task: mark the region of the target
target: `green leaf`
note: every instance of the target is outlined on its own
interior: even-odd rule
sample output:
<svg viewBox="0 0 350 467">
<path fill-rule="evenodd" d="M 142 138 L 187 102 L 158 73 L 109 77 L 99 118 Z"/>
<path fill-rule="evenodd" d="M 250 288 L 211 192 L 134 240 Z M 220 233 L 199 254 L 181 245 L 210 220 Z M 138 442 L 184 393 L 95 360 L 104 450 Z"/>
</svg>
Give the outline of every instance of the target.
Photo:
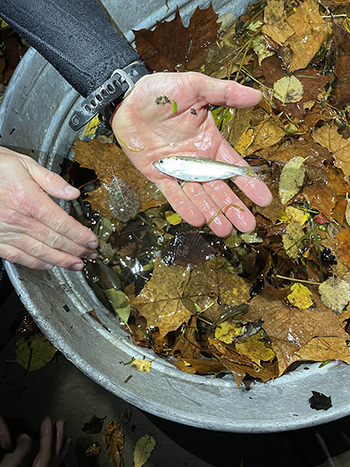
<svg viewBox="0 0 350 467">
<path fill-rule="evenodd" d="M 145 435 L 139 439 L 136 444 L 134 452 L 134 467 L 141 467 L 147 462 L 151 455 L 151 454 L 156 446 L 156 441 L 154 437 L 150 435 Z"/>
<path fill-rule="evenodd" d="M 304 181 L 305 170 L 302 166 L 306 159 L 302 157 L 298 156 L 293 158 L 283 167 L 280 178 L 279 187 L 279 194 L 282 204 L 284 205 L 296 195 L 302 186 Z"/>
<path fill-rule="evenodd" d="M 291 75 L 292 76 L 286 76 L 282 78 L 275 82 L 273 87 L 274 91 L 274 96 L 278 99 L 284 104 L 294 103 L 299 102 L 303 95 L 303 85 L 295 76 Z"/>
<path fill-rule="evenodd" d="M 36 334 L 28 339 L 23 337 L 16 342 L 16 361 L 29 372 L 37 370 L 43 367 L 52 360 L 56 352 L 56 348 L 41 334 Z"/>
<path fill-rule="evenodd" d="M 104 292 L 111 304 L 115 312 L 124 323 L 127 325 L 130 314 L 130 310 L 129 299 L 125 293 L 119 290 L 113 288 L 104 290 Z"/>
</svg>

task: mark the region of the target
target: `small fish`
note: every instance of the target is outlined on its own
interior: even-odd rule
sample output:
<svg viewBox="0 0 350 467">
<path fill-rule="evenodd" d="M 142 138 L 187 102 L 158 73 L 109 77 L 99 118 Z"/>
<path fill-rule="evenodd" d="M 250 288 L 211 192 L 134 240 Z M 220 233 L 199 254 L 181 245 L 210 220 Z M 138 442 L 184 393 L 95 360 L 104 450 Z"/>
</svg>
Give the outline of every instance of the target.
<svg viewBox="0 0 350 467">
<path fill-rule="evenodd" d="M 161 158 L 153 163 L 158 170 L 177 179 L 185 181 L 189 181 L 204 182 L 219 179 L 228 179 L 237 175 L 241 175 L 251 177 L 255 177 L 256 173 L 264 168 L 260 166 L 253 167 L 245 166 L 240 166 L 212 160 L 207 158 L 202 158 L 183 156 L 170 156 L 172 157 Z"/>
</svg>

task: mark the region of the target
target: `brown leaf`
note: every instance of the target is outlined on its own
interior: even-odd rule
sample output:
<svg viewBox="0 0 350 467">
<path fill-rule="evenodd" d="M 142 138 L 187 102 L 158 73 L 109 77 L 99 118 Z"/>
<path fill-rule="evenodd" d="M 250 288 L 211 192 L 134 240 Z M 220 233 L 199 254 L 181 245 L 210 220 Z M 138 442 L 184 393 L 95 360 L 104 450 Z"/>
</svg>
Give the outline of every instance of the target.
<svg viewBox="0 0 350 467">
<path fill-rule="evenodd" d="M 276 0 L 269 0 L 264 10 L 264 22 L 265 24 L 262 29 L 263 33 L 269 36 L 276 42 L 280 45 L 286 42 L 289 37 L 294 34 L 293 28 L 286 22 L 287 16 L 284 10 L 285 9 L 284 2 Z"/>
<path fill-rule="evenodd" d="M 207 359 L 201 358 L 203 359 L 185 359 L 181 359 L 170 362 L 182 371 L 193 374 L 217 374 L 222 370 L 223 366 L 219 361 Z"/>
<path fill-rule="evenodd" d="M 203 309 L 218 300 L 221 304 L 232 306 L 240 305 L 248 301 L 250 297 L 249 292 L 251 284 L 248 280 L 239 276 L 234 272 L 229 270 L 230 263 L 225 257 L 215 257 L 203 264 L 202 264 L 192 271 L 187 285 L 184 291 L 184 296 L 190 297 Z"/>
<path fill-rule="evenodd" d="M 319 13 L 319 5 L 313 0 L 307 0 L 303 3 L 300 3 L 296 12 L 287 19 L 288 24 L 292 27 L 295 33 L 290 39 L 289 44 L 293 52 L 293 57 L 289 67 L 290 72 L 301 69 L 306 68 L 309 63 L 326 39 L 327 35 L 331 34 L 331 29 L 323 19 Z"/>
<path fill-rule="evenodd" d="M 187 232 L 175 234 L 162 252 L 162 257 L 166 264 L 174 264 L 178 266 L 191 269 L 206 261 L 213 256 L 218 249 L 220 244 L 220 239 L 214 235 L 203 233 L 196 233 Z"/>
<path fill-rule="evenodd" d="M 273 350 L 277 347 L 280 351 L 287 366 L 295 353 L 302 347 L 309 343 L 314 337 L 337 337 L 345 340 L 349 339 L 348 334 L 344 331 L 335 315 L 329 308 L 325 307 L 316 293 L 313 293 L 312 298 L 315 303 L 315 308 L 311 309 L 301 310 L 286 304 L 285 300 L 290 291 L 289 289 L 279 290 L 267 285 L 261 294 L 253 298 L 248 312 L 244 315 L 244 319 L 248 321 L 256 322 L 260 319 L 264 321 L 263 327 L 273 344 Z"/>
<path fill-rule="evenodd" d="M 76 144 L 73 148 L 76 156 L 75 161 L 79 163 L 82 167 L 86 167 L 94 170 L 98 178 L 103 184 L 100 188 L 89 193 L 88 199 L 96 210 L 102 215 L 115 222 L 110 212 L 108 199 L 109 191 L 114 175 L 123 180 L 134 189 L 140 198 L 141 202 L 141 211 L 163 204 L 161 201 L 156 200 L 150 195 L 147 187 L 148 181 L 132 164 L 122 150 L 114 144 L 102 144 L 96 139 L 89 142 L 84 142 L 78 139 Z"/>
<path fill-rule="evenodd" d="M 138 52 L 149 68 L 155 71 L 186 71 L 198 68 L 203 64 L 208 53 L 209 47 L 213 49 L 217 48 L 216 42 L 218 31 L 217 15 L 214 11 L 211 4 L 207 9 L 201 10 L 198 6 L 191 18 L 189 26 L 187 28 L 183 25 L 178 8 L 176 10 L 175 18 L 169 22 L 158 22 L 154 30 L 143 29 L 138 31 L 134 31 L 136 48 Z"/>
<path fill-rule="evenodd" d="M 347 266 L 350 268 L 350 228 L 348 228 L 343 230 L 335 236 L 338 241 L 338 246 L 342 255 L 342 257 Z"/>
<path fill-rule="evenodd" d="M 188 270 L 180 268 L 174 265 L 166 266 L 164 262 L 157 258 L 154 267 L 153 276 L 146 284 L 137 297 L 131 302 L 131 306 L 136 309 L 146 318 L 148 328 L 159 327 L 160 337 L 164 336 L 170 331 L 176 330 L 183 323 L 187 323 L 192 313 L 182 304 L 182 300 L 183 291 L 189 279 L 190 274 Z"/>
<path fill-rule="evenodd" d="M 350 354 L 348 346 L 346 342 L 343 338 L 331 337 L 315 337 L 307 344 L 299 349 L 293 356 L 289 362 L 289 364 L 299 361 L 318 361 L 316 362 L 338 359 L 350 364 Z"/>
<path fill-rule="evenodd" d="M 336 167 L 339 167 L 343 172 L 345 176 L 345 181 L 349 183 L 350 171 L 350 138 L 344 139 L 340 133 L 338 133 L 338 129 L 336 123 L 334 122 L 331 124 L 325 124 L 320 128 L 315 131 L 312 135 L 313 139 L 318 143 L 323 146 L 329 149 L 333 156 Z"/>
<path fill-rule="evenodd" d="M 197 316 L 192 316 L 187 327 L 186 328 L 184 334 L 179 337 L 176 342 L 172 350 L 171 354 L 186 360 L 192 360 L 198 358 L 200 351 L 200 349 L 196 340 L 197 324 Z"/>
<path fill-rule="evenodd" d="M 114 421 L 108 423 L 103 435 L 103 440 L 106 445 L 107 450 L 109 459 L 114 467 L 120 467 L 121 463 L 121 454 L 123 450 L 124 444 L 124 436 L 123 431 L 120 424 Z"/>
</svg>

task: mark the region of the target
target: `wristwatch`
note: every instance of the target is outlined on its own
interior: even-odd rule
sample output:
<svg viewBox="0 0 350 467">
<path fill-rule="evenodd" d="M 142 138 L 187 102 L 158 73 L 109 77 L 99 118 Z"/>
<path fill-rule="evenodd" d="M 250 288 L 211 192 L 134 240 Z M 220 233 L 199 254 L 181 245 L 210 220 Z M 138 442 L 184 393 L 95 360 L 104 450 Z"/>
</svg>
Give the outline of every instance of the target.
<svg viewBox="0 0 350 467">
<path fill-rule="evenodd" d="M 137 61 L 122 69 L 116 69 L 109 78 L 100 86 L 81 102 L 79 106 L 75 109 L 69 121 L 69 125 L 73 130 L 77 131 L 85 125 L 94 117 L 99 113 L 103 116 L 108 125 L 110 119 L 119 103 L 129 94 L 138 80 L 142 77 L 149 73 L 147 69 L 141 61 Z"/>
</svg>

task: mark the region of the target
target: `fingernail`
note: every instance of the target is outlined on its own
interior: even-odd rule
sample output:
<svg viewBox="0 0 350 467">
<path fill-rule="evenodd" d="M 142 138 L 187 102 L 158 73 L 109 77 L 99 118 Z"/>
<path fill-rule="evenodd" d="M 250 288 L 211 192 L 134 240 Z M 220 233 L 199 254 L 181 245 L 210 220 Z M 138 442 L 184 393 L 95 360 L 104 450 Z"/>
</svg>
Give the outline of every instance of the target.
<svg viewBox="0 0 350 467">
<path fill-rule="evenodd" d="M 72 196 L 76 196 L 80 193 L 79 190 L 68 184 L 67 184 L 65 188 L 65 191 L 67 195 Z"/>
<path fill-rule="evenodd" d="M 92 260 L 97 258 L 98 257 L 98 253 L 93 253 L 89 255 L 87 255 L 87 258 Z"/>
<path fill-rule="evenodd" d="M 77 264 L 74 264 L 69 268 L 74 271 L 79 271 L 83 269 L 83 264 L 81 263 L 75 263 Z"/>
<path fill-rule="evenodd" d="M 98 245 L 98 241 L 92 241 L 87 244 L 88 247 L 94 249 L 95 247 L 96 249 Z"/>
<path fill-rule="evenodd" d="M 49 270 L 53 268 L 55 266 L 51 265 L 53 264 L 48 263 L 44 264 L 43 268 Z"/>
</svg>

